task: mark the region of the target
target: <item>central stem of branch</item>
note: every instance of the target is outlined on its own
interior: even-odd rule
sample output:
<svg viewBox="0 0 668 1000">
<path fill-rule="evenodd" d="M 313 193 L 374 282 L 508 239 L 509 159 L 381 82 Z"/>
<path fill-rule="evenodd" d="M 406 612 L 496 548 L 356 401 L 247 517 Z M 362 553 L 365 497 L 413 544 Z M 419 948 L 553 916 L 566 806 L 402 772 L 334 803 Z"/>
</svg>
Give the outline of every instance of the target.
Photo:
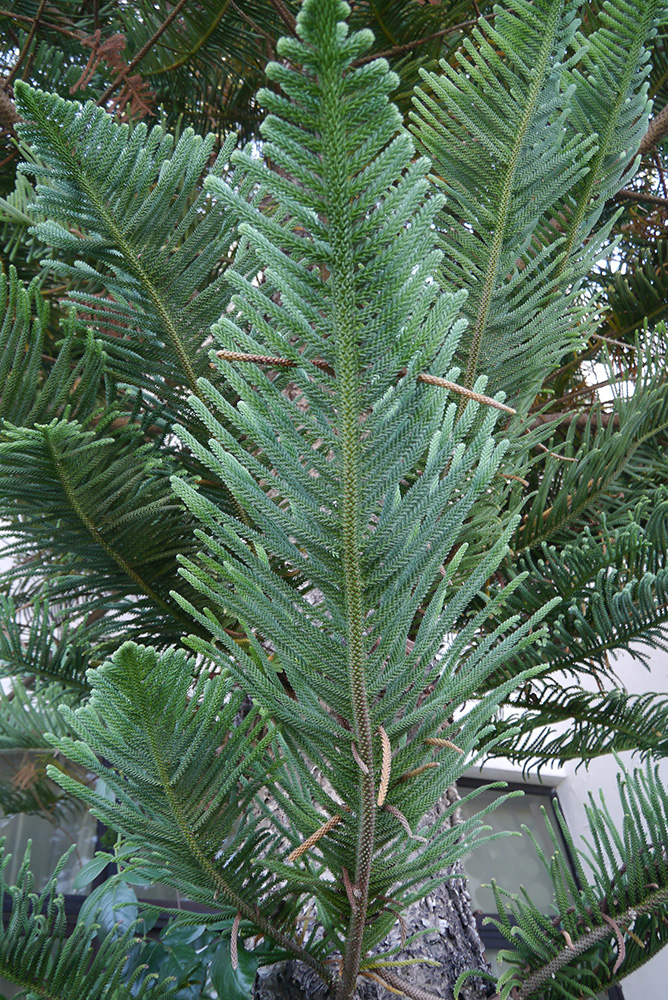
<svg viewBox="0 0 668 1000">
<path fill-rule="evenodd" d="M 354 908 L 351 914 L 337 1000 L 350 1000 L 354 993 L 359 970 L 366 916 L 374 846 L 376 811 L 371 721 L 366 686 L 365 609 L 362 558 L 362 521 L 360 508 L 362 451 L 360 420 L 359 312 L 356 306 L 355 266 L 346 145 L 346 126 L 342 98 L 343 83 L 340 67 L 334 66 L 328 81 L 323 80 L 323 135 L 325 139 L 323 159 L 331 198 L 329 216 L 333 254 L 330 277 L 336 336 L 336 381 L 339 397 L 339 423 L 342 493 L 340 509 L 343 565 L 345 578 L 348 670 L 356 745 L 368 773 L 361 773 L 358 805 L 359 827 L 354 886 Z"/>
</svg>

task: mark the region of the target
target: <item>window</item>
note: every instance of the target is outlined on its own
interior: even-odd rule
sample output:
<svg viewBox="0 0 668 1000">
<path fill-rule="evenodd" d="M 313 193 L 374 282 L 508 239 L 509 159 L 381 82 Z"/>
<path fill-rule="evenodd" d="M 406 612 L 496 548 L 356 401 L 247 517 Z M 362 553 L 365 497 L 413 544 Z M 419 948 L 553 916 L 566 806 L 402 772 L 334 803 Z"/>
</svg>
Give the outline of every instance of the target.
<svg viewBox="0 0 668 1000">
<path fill-rule="evenodd" d="M 45 774 L 45 759 L 51 762 L 51 754 L 38 754 L 17 750 L 0 754 L 0 783 L 5 793 L 5 801 L 12 802 L 15 810 L 25 809 L 31 799 L 35 808 L 42 806 L 42 813 L 15 811 L 6 817 L 0 808 L 0 836 L 6 838 L 6 851 L 13 856 L 4 871 L 5 881 L 11 885 L 16 881 L 28 842 L 32 840 L 31 863 L 35 889 L 38 893 L 44 888 L 60 857 L 73 846 L 72 854 L 59 879 L 58 888 L 66 897 L 73 896 L 74 907 L 77 911 L 82 898 L 89 890 L 77 894 L 72 884 L 78 869 L 93 857 L 96 850 L 98 835 L 97 821 L 82 804 L 69 799 L 61 799 L 61 790 Z M 50 809 L 60 810 L 52 823 L 44 814 Z"/>
<path fill-rule="evenodd" d="M 32 841 L 30 868 L 34 877 L 34 890 L 39 893 L 43 890 L 59 859 L 70 847 L 74 846 L 70 859 L 60 875 L 58 888 L 64 895 L 68 926 L 74 928 L 80 907 L 91 886 L 77 892 L 72 883 L 77 872 L 83 864 L 92 859 L 98 847 L 98 822 L 83 806 L 71 805 L 59 817 L 57 823 L 51 822 L 43 816 L 35 813 L 17 812 L 6 817 L 0 809 L 0 836 L 6 838 L 6 851 L 12 856 L 4 871 L 4 879 L 10 886 L 16 882 L 28 842 Z M 18 751 L 2 754 L 0 758 L 0 782 L 8 788 L 21 789 L 21 775 L 27 779 L 29 769 L 35 765 L 30 755 Z M 10 998 L 20 991 L 20 986 L 0 978 L 0 995 Z M 4 897 L 5 917 L 11 910 L 11 897 Z M 43 777 L 43 788 L 48 793 L 52 783 Z M 60 792 L 54 784 L 51 790 Z"/>
<path fill-rule="evenodd" d="M 465 863 L 469 891 L 488 960 L 497 974 L 504 969 L 496 961 L 499 950 L 508 947 L 508 942 L 494 926 L 482 924 L 484 917 L 497 915 L 492 890 L 482 887 L 493 877 L 509 892 L 519 892 L 521 885 L 526 885 L 537 907 L 549 912 L 553 896 L 551 883 L 527 835 L 521 839 L 517 837 L 500 838 L 479 848 L 468 857 Z M 505 789 L 484 791 L 477 796 L 468 807 L 464 804 L 463 813 L 473 814 L 507 791 L 520 790 L 525 793 L 523 797 L 508 800 L 485 818 L 485 823 L 495 831 L 507 830 L 521 832 L 522 825 L 531 829 L 538 843 L 548 856 L 553 853 L 553 846 L 546 829 L 542 811 L 543 807 L 557 834 L 559 827 L 554 807 L 557 798 L 555 790 L 542 786 L 511 784 Z M 462 779 L 457 784 L 463 798 L 473 788 L 486 784 L 486 780 Z M 623 1000 L 623 993 L 617 985 L 601 996 L 601 1000 Z M 571 856 L 567 844 L 559 837 L 564 856 L 570 860 Z"/>
</svg>

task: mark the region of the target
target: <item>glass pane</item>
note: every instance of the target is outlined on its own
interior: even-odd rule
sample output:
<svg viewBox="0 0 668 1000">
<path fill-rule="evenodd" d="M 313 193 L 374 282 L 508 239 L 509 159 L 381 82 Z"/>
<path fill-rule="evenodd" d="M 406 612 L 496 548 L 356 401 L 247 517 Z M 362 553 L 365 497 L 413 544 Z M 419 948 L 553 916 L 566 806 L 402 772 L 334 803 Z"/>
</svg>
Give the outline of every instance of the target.
<svg viewBox="0 0 668 1000">
<path fill-rule="evenodd" d="M 58 881 L 58 889 L 64 893 L 88 894 L 90 886 L 76 892 L 71 885 L 80 867 L 94 856 L 97 840 L 97 821 L 85 808 L 74 806 L 70 811 L 62 815 L 58 824 L 51 822 L 39 814 L 17 813 L 7 816 L 0 811 L 0 836 L 5 838 L 5 851 L 12 856 L 4 871 L 5 880 L 10 885 L 16 882 L 28 840 L 32 840 L 31 857 L 31 867 L 34 877 L 34 890 L 39 892 L 44 888 L 60 857 L 74 844 L 74 850 Z M 21 769 L 25 773 L 26 755 L 21 752 L 0 754 L 0 780 L 6 786 L 16 785 L 16 778 Z M 20 987 L 0 977 L 0 995 L 10 999 L 20 991 Z"/>
<path fill-rule="evenodd" d="M 20 988 L 19 986 L 4 979 L 0 978 L 0 995 L 9 999 L 15 996 L 19 992 Z"/>
<path fill-rule="evenodd" d="M 74 844 L 75 848 L 59 878 L 58 889 L 64 893 L 76 893 L 71 884 L 81 866 L 93 857 L 96 843 L 97 821 L 87 812 L 79 811 L 63 825 L 56 826 L 39 815 L 20 814 L 0 818 L 0 836 L 6 837 L 5 850 L 12 853 L 12 857 L 5 871 L 5 879 L 10 885 L 16 881 L 28 840 L 32 840 L 31 861 L 35 890 L 39 892 L 44 888 L 60 857 Z M 78 890 L 78 894 L 88 894 L 90 887 Z"/>
<path fill-rule="evenodd" d="M 494 878 L 499 886 L 513 893 L 519 892 L 521 886 L 526 886 L 536 907 L 546 913 L 551 911 L 553 895 L 550 879 L 537 855 L 531 839 L 525 833 L 521 836 L 505 837 L 487 844 L 472 852 L 464 862 L 474 909 L 487 913 L 497 913 L 492 891 L 481 887 Z M 494 832 L 511 831 L 522 834 L 522 824 L 531 830 L 548 859 L 555 851 L 546 828 L 541 808 L 545 808 L 553 826 L 557 825 L 550 797 L 529 792 L 522 797 L 512 799 L 501 805 L 484 819 L 485 825 L 491 826 Z M 504 793 L 492 790 L 482 793 L 461 808 L 466 816 L 473 815 Z M 560 848 L 566 854 L 565 844 L 559 833 Z M 459 793 L 464 796 L 468 790 L 462 786 Z"/>
<path fill-rule="evenodd" d="M 5 852 L 13 855 L 5 870 L 5 880 L 9 884 L 15 884 L 28 842 L 32 840 L 31 857 L 31 867 L 34 877 L 34 888 L 38 893 L 44 888 L 60 857 L 74 844 L 74 850 L 60 876 L 58 883 L 59 890 L 64 893 L 75 893 L 71 883 L 80 867 L 94 856 L 97 838 L 97 822 L 84 807 L 73 802 L 70 811 L 61 810 L 58 820 L 53 822 L 38 813 L 15 813 L 5 816 L 0 808 L 0 836 L 5 838 Z M 22 781 L 35 764 L 27 754 L 21 751 L 0 754 L 0 779 L 5 789 L 22 788 L 17 779 L 22 775 Z M 58 786 L 41 776 L 40 781 L 56 790 Z M 88 894 L 90 887 L 76 893 Z"/>
<path fill-rule="evenodd" d="M 148 886 L 136 886 L 135 891 L 138 898 L 143 901 L 160 902 L 166 903 L 171 907 L 183 908 L 188 908 L 188 898 L 172 887 L 160 883 L 156 883 Z"/>
</svg>

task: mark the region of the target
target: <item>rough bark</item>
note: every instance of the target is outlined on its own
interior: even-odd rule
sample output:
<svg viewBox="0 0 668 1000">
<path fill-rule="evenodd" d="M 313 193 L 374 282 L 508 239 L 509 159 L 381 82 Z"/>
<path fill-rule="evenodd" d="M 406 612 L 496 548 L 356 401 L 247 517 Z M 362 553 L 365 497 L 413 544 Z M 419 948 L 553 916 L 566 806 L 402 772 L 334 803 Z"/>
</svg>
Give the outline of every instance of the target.
<svg viewBox="0 0 668 1000">
<path fill-rule="evenodd" d="M 15 124 L 22 120 L 16 109 L 13 99 L 13 91 L 3 78 L 0 78 L 0 129 L 4 130 L 14 137 L 16 134 L 14 128 Z"/>
<path fill-rule="evenodd" d="M 427 931 L 396 955 L 400 959 L 429 959 L 439 963 L 438 967 L 425 964 L 404 967 L 396 970 L 405 982 L 434 994 L 443 1000 L 452 1000 L 454 985 L 461 972 L 471 969 L 489 970 L 484 957 L 484 949 L 471 908 L 471 900 L 461 865 L 449 870 L 453 877 L 426 895 L 424 899 L 410 907 L 404 914 L 405 929 L 409 937 L 418 932 Z M 255 983 L 253 1000 L 332 1000 L 332 995 L 313 971 L 298 961 L 289 961 L 259 970 Z M 488 980 L 471 977 L 464 984 L 460 993 L 461 1000 L 486 1000 L 494 994 L 494 988 Z M 360 978 L 356 995 L 361 1000 L 386 1000 L 391 994 L 375 981 Z M 398 923 L 388 937 L 376 950 L 383 953 L 401 943 L 401 930 Z M 460 797 L 453 785 L 444 799 L 433 811 L 430 818 L 439 814 Z"/>
<path fill-rule="evenodd" d="M 651 119 L 647 131 L 640 144 L 639 151 L 643 156 L 652 151 L 659 145 L 668 132 L 668 104 Z"/>
</svg>

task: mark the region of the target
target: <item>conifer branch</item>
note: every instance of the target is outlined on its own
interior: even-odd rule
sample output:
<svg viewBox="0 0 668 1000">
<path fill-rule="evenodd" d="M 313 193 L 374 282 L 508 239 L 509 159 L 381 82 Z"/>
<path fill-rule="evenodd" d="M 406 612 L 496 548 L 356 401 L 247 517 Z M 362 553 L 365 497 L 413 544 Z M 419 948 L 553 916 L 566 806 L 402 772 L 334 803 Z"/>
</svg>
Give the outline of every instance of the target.
<svg viewBox="0 0 668 1000">
<path fill-rule="evenodd" d="M 428 43 L 474 26 L 478 23 L 478 18 L 463 21 L 406 43 L 396 45 L 388 49 L 371 53 L 354 61 L 353 66 L 360 66 L 379 58 L 391 59 L 413 51 Z M 486 16 L 487 21 L 494 19 L 494 12 Z"/>
<path fill-rule="evenodd" d="M 580 245 L 582 238 L 581 228 L 596 199 L 594 192 L 602 187 L 604 164 L 610 156 L 616 140 L 626 138 L 619 128 L 620 117 L 629 97 L 639 59 L 658 9 L 657 0 L 648 0 L 635 19 L 636 31 L 629 48 L 617 57 L 622 67 L 617 80 L 610 71 L 606 76 L 606 87 L 612 100 L 606 107 L 599 121 L 593 121 L 590 126 L 594 129 L 600 128 L 596 151 L 582 184 L 577 194 L 577 202 L 569 220 L 563 259 L 559 269 L 560 274 L 564 273 L 576 247 Z M 611 78 L 616 84 L 616 89 L 610 94 Z M 626 151 L 619 149 L 619 155 Z"/>
<path fill-rule="evenodd" d="M 665 887 L 653 893 L 645 902 L 628 908 L 624 912 L 615 915 L 614 922 L 602 914 L 604 922 L 585 932 L 542 967 L 536 970 L 519 985 L 518 1000 L 530 1000 L 559 970 L 572 963 L 596 944 L 611 937 L 618 939 L 619 928 L 632 923 L 641 915 L 658 911 L 668 900 L 668 888 Z"/>
<path fill-rule="evenodd" d="M 218 868 L 202 850 L 188 820 L 183 814 L 180 802 L 172 787 L 164 768 L 159 750 L 154 745 L 154 757 L 156 768 L 161 779 L 162 787 L 175 819 L 179 830 L 193 857 L 215 886 L 217 893 L 221 894 L 234 905 L 239 913 L 244 916 L 265 935 L 316 971 L 326 983 L 332 984 L 331 975 L 327 967 L 312 954 L 263 915 L 260 910 L 237 892 L 221 874 Z M 151 732 L 148 724 L 147 731 Z"/>
<path fill-rule="evenodd" d="M 216 14 L 208 18 L 208 24 L 205 30 L 198 33 L 195 43 L 178 58 L 170 63 L 152 71 L 150 75 L 152 80 L 160 76 L 170 73 L 183 66 L 197 54 L 205 46 L 211 35 L 215 32 L 230 6 L 231 0 L 225 0 L 220 4 Z"/>
<path fill-rule="evenodd" d="M 41 20 L 41 25 L 45 30 L 57 32 L 67 37 L 80 41 L 82 33 L 73 32 L 57 24 Z M 29 25 L 33 25 L 35 19 L 32 17 L 18 13 L 18 12 L 5 9 L 0 9 L 0 17 L 6 18 Z"/>
<path fill-rule="evenodd" d="M 644 156 L 653 151 L 662 141 L 668 133 L 668 105 L 665 105 L 650 121 L 646 132 L 639 146 L 639 153 Z"/>
<path fill-rule="evenodd" d="M 451 391 L 464 397 L 499 410 L 512 415 L 516 415 L 517 410 L 491 397 L 476 392 L 469 388 L 464 387 L 443 378 L 426 373 L 422 373 L 417 376 L 418 381 L 431 385 L 444 387 Z"/>
<path fill-rule="evenodd" d="M 393 992 L 398 992 L 414 1000 L 442 1000 L 441 996 L 408 983 L 395 973 L 387 969 L 377 970 L 375 975 Z"/>
<path fill-rule="evenodd" d="M 63 461 L 61 453 L 57 450 L 53 437 L 46 427 L 43 432 L 46 444 L 60 483 L 70 505 L 83 526 L 98 545 L 116 564 L 128 578 L 135 583 L 139 591 L 149 597 L 156 607 L 161 608 L 171 617 L 183 620 L 184 624 L 190 622 L 179 605 L 167 602 L 154 589 L 148 579 L 140 575 L 115 547 L 109 543 L 99 530 L 94 521 L 81 503 Z"/>
<path fill-rule="evenodd" d="M 546 465 L 537 462 L 531 438 L 516 421 L 507 428 L 511 442 L 498 443 L 499 415 L 517 412 L 492 396 L 474 392 L 482 365 L 493 389 L 534 399 L 520 360 L 531 359 L 533 380 L 580 337 L 588 342 L 592 328 L 577 288 L 587 262 L 596 252 L 577 239 L 566 263 L 563 299 L 557 282 L 562 244 L 551 246 L 543 228 L 563 201 L 579 197 L 598 129 L 570 131 L 579 82 L 561 86 L 579 56 L 585 65 L 590 36 L 576 36 L 575 7 L 560 0 L 523 1 L 497 12 L 487 35 L 477 32 L 459 67 L 428 77 L 433 89 L 420 106 L 443 140 L 443 121 L 461 138 L 453 170 L 438 171 L 456 208 L 444 225 L 436 217 L 447 201 L 430 193 L 427 161 L 418 157 L 389 97 L 397 80 L 371 50 L 369 32 L 347 33 L 342 0 L 305 0 L 296 25 L 301 40 L 282 39 L 268 74 L 277 87 L 258 96 L 270 113 L 262 128 L 268 167 L 253 150 L 235 152 L 233 181 L 216 167 L 197 199 L 205 157 L 185 140 L 170 159 L 170 140 L 161 131 L 124 133 L 97 107 L 80 108 L 16 85 L 26 136 L 39 136 L 44 155 L 35 170 L 54 247 L 77 254 L 79 246 L 103 268 L 58 260 L 63 274 L 108 282 L 102 308 L 83 292 L 80 300 L 121 330 L 118 367 L 136 388 L 159 386 L 173 411 L 193 392 L 191 422 L 175 431 L 192 474 L 173 477 L 173 490 L 199 525 L 195 547 L 181 549 L 180 570 L 196 596 L 174 597 L 207 637 L 187 640 L 212 666 L 200 668 L 171 649 L 164 657 L 128 652 L 90 675 L 95 697 L 76 713 L 63 714 L 80 738 L 54 737 L 54 745 L 95 771 L 117 798 L 107 800 L 70 774 L 57 777 L 116 827 L 138 853 L 131 863 L 185 886 L 232 921 L 231 965 L 238 964 L 241 920 L 312 968 L 344 1000 L 352 1000 L 360 973 L 416 1000 L 435 995 L 404 981 L 393 971 L 400 964 L 369 958 L 402 909 L 467 850 L 478 820 L 424 825 L 425 812 L 461 773 L 470 754 L 503 744 L 489 721 L 498 704 L 565 658 L 591 658 L 653 628 L 666 615 L 666 573 L 626 573 L 646 536 L 634 536 L 619 565 L 610 561 L 614 528 L 597 538 L 595 573 L 583 554 L 573 568 L 575 583 L 554 569 L 547 546 L 523 567 L 512 538 L 534 549 L 568 531 L 582 540 L 581 524 L 642 446 L 666 431 L 664 382 L 646 379 L 606 425 L 592 416 L 584 430 L 597 447 Z M 548 939 L 557 987 L 566 995 L 590 956 L 613 932 L 619 942 L 612 975 L 632 964 L 636 929 L 623 918 L 640 912 L 649 890 L 659 894 L 657 920 L 668 902 L 664 854 L 645 846 L 614 868 L 614 893 L 595 890 L 578 869 L 581 891 L 557 852 L 547 865 L 555 885 L 559 922 L 527 907 L 517 921 L 518 966 L 540 993 L 546 984 L 541 934 Z M 120 593 L 125 583 L 108 529 L 171 509 L 163 491 L 140 510 L 130 492 L 125 510 L 113 508 L 123 489 L 114 481 L 104 499 L 113 512 L 100 529 L 90 497 L 113 465 L 102 459 L 87 476 L 82 447 L 72 446 L 70 494 L 52 473 L 58 505 Z M 234 290 L 234 307 L 221 302 L 221 276 L 197 294 L 222 258 L 212 232 L 225 215 L 238 253 L 225 281 Z M 636 62 L 622 137 L 642 127 L 643 41 L 628 48 Z M 223 349 L 210 358 L 221 377 L 215 384 L 197 376 L 213 307 L 223 314 L 212 330 Z M 519 529 L 503 505 L 509 490 L 502 477 L 532 488 L 526 523 Z M 646 807 L 631 809 L 623 838 L 602 837 L 606 844 L 640 844 Z M 309 935 L 293 931 L 306 896 L 316 903 L 323 927 Z M 171 359 L 134 375 L 140 341 Z M 147 559 L 133 563 L 134 548 L 121 547 L 122 563 L 144 574 L 162 552 L 143 549 Z M 665 804 L 648 825 L 646 844 L 664 843 Z M 2 445 L 21 475 L 22 434 Z M 297 392 L 285 391 L 292 377 L 247 365 L 299 370 Z M 328 972 L 327 949 L 343 952 L 339 978 Z M 239 725 L 241 692 L 251 693 L 257 705 Z M 595 944 L 575 956 L 578 940 L 599 923 Z M 428 372 L 468 371 L 465 387 Z M 600 207 L 614 195 L 614 179 L 594 192 Z M 614 140 L 596 167 L 601 178 L 614 159 Z M 468 702 L 456 732 L 442 723 Z M 598 209 L 588 208 L 579 231 L 590 233 Z M 140 479 L 151 463 L 119 465 Z M 552 708 L 586 714 L 571 699 Z M 469 307 L 472 342 L 458 318 Z M 170 564 L 154 584 L 165 596 Z M 627 0 L 604 0 L 605 17 Z"/>
<path fill-rule="evenodd" d="M 498 198 L 498 205 L 493 237 L 471 343 L 464 382 L 465 387 L 471 390 L 475 381 L 483 339 L 487 329 L 487 324 L 502 253 L 507 235 L 506 230 L 511 217 L 512 194 L 521 154 L 530 132 L 530 128 L 545 82 L 545 78 L 551 67 L 551 59 L 563 10 L 563 0 L 555 0 L 550 6 L 549 18 L 544 28 L 539 57 L 533 68 L 532 79 L 521 120 L 515 132 L 509 159 L 506 165 Z"/>
<path fill-rule="evenodd" d="M 39 5 L 26 40 L 20 52 L 14 65 L 7 76 L 4 82 L 5 86 L 11 85 L 20 67 L 28 53 L 31 45 L 34 38 L 45 6 L 46 0 L 40 0 Z"/>
<path fill-rule="evenodd" d="M 668 206 L 668 198 L 639 191 L 628 189 L 621 189 L 615 196 L 615 200 L 628 201 L 633 201 L 653 205 L 664 208 Z"/>
<path fill-rule="evenodd" d="M 279 15 L 285 27 L 290 34 L 294 34 L 296 29 L 296 23 L 295 19 L 282 0 L 270 0 L 271 5 Z"/>
</svg>

